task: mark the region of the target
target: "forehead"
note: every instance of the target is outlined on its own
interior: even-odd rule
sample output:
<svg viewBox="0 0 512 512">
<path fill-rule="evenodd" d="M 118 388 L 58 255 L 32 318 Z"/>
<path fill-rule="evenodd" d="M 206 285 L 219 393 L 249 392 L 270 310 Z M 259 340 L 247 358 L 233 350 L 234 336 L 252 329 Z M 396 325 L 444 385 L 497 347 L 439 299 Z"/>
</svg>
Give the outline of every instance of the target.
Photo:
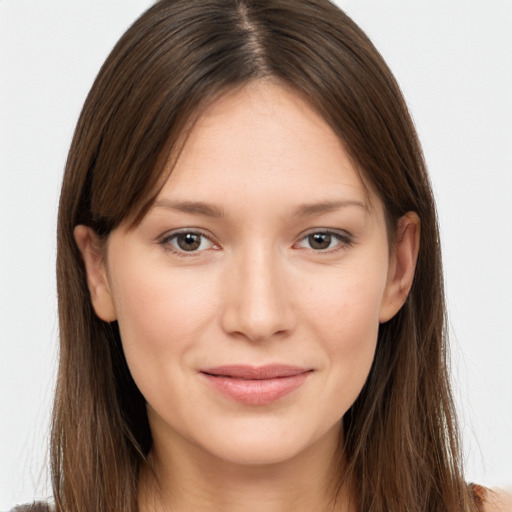
<svg viewBox="0 0 512 512">
<path fill-rule="evenodd" d="M 156 201 L 171 196 L 176 200 L 220 201 L 235 207 L 239 202 L 244 205 L 261 203 L 262 198 L 274 200 L 283 205 L 289 202 L 352 200 L 367 204 L 373 201 L 343 144 L 327 123 L 300 94 L 274 82 L 263 81 L 252 83 L 223 95 L 204 110 L 189 133 L 177 160 L 168 168 L 169 176 Z"/>
</svg>

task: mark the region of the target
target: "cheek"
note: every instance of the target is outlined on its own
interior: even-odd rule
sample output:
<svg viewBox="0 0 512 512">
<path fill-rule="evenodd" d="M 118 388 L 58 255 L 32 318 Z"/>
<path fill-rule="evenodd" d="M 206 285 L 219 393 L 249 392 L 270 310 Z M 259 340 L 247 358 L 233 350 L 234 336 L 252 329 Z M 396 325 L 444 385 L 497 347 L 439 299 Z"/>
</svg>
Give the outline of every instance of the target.
<svg viewBox="0 0 512 512">
<path fill-rule="evenodd" d="M 336 410 L 342 415 L 349 409 L 359 394 L 366 380 L 374 358 L 378 335 L 380 306 L 385 287 L 385 272 L 380 269 L 366 266 L 364 273 L 348 271 L 336 281 L 336 285 L 325 286 L 323 293 L 314 295 L 309 317 L 311 321 L 310 329 L 320 337 L 326 357 L 325 365 L 330 369 L 326 374 L 325 388 L 330 397 L 330 401 L 335 403 Z"/>
<path fill-rule="evenodd" d="M 130 264 L 129 258 L 124 258 L 122 268 L 117 268 L 112 280 L 116 285 L 113 292 L 124 353 L 133 377 L 142 392 L 151 386 L 157 386 L 163 375 L 171 375 L 174 366 L 186 364 L 188 353 L 193 350 L 198 338 L 197 334 L 210 319 L 214 304 L 211 298 L 213 291 L 212 287 L 207 281 L 199 279 L 191 280 L 189 276 L 182 272 L 171 272 L 160 265 L 142 264 Z"/>
<path fill-rule="evenodd" d="M 354 268 L 342 268 L 337 276 L 326 275 L 322 286 L 317 274 L 306 295 L 307 307 L 309 311 L 309 316 L 329 341 L 329 351 L 344 351 L 357 353 L 360 346 L 365 344 L 375 342 L 379 324 L 379 315 L 386 284 L 387 269 L 382 265 L 376 265 L 374 261 L 372 265 L 359 265 Z"/>
</svg>

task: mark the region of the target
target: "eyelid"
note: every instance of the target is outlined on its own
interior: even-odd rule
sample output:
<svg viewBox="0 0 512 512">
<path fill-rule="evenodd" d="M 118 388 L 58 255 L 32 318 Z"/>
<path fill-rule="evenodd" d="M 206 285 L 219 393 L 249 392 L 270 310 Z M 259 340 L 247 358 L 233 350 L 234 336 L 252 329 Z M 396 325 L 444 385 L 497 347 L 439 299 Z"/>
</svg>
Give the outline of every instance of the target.
<svg viewBox="0 0 512 512">
<path fill-rule="evenodd" d="M 212 235 L 199 228 L 181 228 L 173 230 L 167 232 L 158 238 L 157 242 L 167 251 L 179 256 L 188 257 L 198 256 L 208 249 L 218 249 L 219 245 L 215 240 Z M 193 234 L 198 235 L 206 239 L 211 243 L 211 247 L 199 250 L 189 251 L 182 250 L 170 243 L 170 240 L 174 239 L 181 234 Z"/>
<path fill-rule="evenodd" d="M 199 228 L 180 228 L 167 232 L 158 238 L 157 242 L 164 247 L 165 250 L 179 256 L 190 257 L 197 256 L 209 249 L 219 249 L 220 245 L 211 234 Z M 335 247 L 326 249 L 302 248 L 318 254 L 329 254 L 346 248 L 352 245 L 354 241 L 354 236 L 344 230 L 328 228 L 314 228 L 302 233 L 294 245 L 296 246 L 305 240 L 310 236 L 316 234 L 327 234 L 339 240 Z M 190 251 L 181 250 L 169 242 L 181 234 L 196 234 L 206 239 L 210 242 L 211 246 L 205 249 Z"/>
<path fill-rule="evenodd" d="M 316 234 L 327 234 L 332 236 L 336 238 L 339 243 L 333 248 L 323 249 L 303 248 L 316 253 L 323 254 L 327 254 L 332 253 L 350 246 L 354 244 L 354 238 L 351 234 L 344 230 L 341 230 L 329 228 L 315 228 L 307 231 L 301 234 L 299 238 L 297 243 L 300 243 L 307 239 L 310 236 Z"/>
</svg>

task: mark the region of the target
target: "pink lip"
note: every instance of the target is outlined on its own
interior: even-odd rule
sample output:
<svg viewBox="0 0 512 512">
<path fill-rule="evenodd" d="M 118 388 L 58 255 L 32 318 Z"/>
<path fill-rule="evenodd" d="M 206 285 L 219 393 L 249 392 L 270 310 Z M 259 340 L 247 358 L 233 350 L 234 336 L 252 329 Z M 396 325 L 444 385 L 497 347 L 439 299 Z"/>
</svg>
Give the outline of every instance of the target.
<svg viewBox="0 0 512 512">
<path fill-rule="evenodd" d="M 243 365 L 228 365 L 204 369 L 200 372 L 217 390 L 239 402 L 251 405 L 261 405 L 268 404 L 290 393 L 301 386 L 312 372 L 310 369 L 286 365 L 270 365 L 258 367 Z"/>
</svg>

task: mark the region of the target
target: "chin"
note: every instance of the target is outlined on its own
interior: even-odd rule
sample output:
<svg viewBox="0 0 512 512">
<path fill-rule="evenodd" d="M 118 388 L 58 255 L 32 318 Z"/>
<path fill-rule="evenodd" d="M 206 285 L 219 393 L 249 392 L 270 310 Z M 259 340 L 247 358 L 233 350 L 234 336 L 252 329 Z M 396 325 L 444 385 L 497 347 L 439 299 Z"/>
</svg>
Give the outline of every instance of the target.
<svg viewBox="0 0 512 512">
<path fill-rule="evenodd" d="M 327 431 L 318 429 L 314 426 L 301 424 L 301 428 L 297 428 L 298 422 L 283 425 L 253 421 L 251 425 L 240 425 L 232 430 L 223 429 L 218 431 L 210 427 L 208 439 L 198 445 L 202 450 L 207 452 L 217 459 L 233 464 L 261 466 L 265 465 L 280 464 L 295 460 L 303 456 L 307 456 L 312 448 L 322 444 L 334 454 L 337 445 L 340 421 Z"/>
<path fill-rule="evenodd" d="M 304 446 L 299 446 L 288 443 L 283 443 L 276 440 L 263 440 L 255 441 L 251 443 L 244 442 L 242 443 L 234 443 L 229 446 L 219 446 L 213 451 L 217 453 L 210 452 L 218 458 L 226 462 L 238 465 L 251 465 L 260 466 L 284 463 L 293 459 L 304 450 Z"/>
</svg>

